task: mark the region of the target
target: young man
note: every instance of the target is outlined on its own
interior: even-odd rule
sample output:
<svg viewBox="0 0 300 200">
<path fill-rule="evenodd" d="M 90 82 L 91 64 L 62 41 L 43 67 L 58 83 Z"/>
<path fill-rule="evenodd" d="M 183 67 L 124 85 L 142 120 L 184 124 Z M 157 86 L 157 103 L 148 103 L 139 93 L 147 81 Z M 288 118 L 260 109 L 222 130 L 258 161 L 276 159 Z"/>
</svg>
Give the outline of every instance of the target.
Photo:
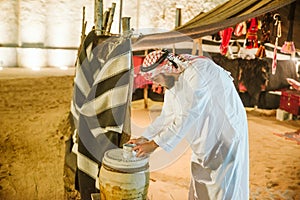
<svg viewBox="0 0 300 200">
<path fill-rule="evenodd" d="M 189 195 L 190 200 L 200 199 L 204 200 L 208 199 L 213 200 L 234 200 L 249 199 L 249 173 L 248 130 L 247 119 L 245 110 L 232 81 L 233 81 L 229 73 L 208 58 L 189 55 L 175 55 L 163 50 L 159 50 L 149 53 L 145 58 L 140 72 L 148 79 L 167 88 L 165 94 L 164 103 L 161 114 L 145 131 L 142 138 L 132 139 L 128 142 L 138 144 L 134 149 L 137 153 L 137 157 L 152 153 L 158 146 L 169 152 L 184 138 L 189 142 L 192 150 L 191 167 L 191 181 Z"/>
</svg>

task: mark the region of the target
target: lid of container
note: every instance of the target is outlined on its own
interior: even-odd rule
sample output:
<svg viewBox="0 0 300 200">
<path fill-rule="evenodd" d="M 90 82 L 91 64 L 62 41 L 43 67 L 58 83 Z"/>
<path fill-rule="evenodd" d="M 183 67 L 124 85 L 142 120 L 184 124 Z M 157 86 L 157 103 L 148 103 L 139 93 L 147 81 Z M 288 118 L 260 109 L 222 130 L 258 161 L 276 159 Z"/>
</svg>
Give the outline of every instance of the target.
<svg viewBox="0 0 300 200">
<path fill-rule="evenodd" d="M 149 161 L 149 156 L 140 157 L 136 157 L 135 155 L 131 157 L 128 157 L 124 156 L 124 150 L 120 148 L 116 148 L 118 149 L 112 149 L 105 152 L 104 156 L 102 161 L 104 165 L 106 165 L 114 169 L 128 169 L 141 168 L 147 166 Z"/>
</svg>

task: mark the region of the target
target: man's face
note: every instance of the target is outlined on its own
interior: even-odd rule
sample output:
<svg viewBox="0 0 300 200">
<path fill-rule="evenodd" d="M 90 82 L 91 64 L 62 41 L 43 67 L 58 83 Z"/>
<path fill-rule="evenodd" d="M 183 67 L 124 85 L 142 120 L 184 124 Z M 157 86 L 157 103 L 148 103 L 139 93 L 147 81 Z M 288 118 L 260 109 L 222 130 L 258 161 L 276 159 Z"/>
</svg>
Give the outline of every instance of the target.
<svg viewBox="0 0 300 200">
<path fill-rule="evenodd" d="M 168 75 L 160 73 L 161 74 L 159 74 L 152 78 L 152 81 L 161 85 L 162 86 L 168 88 L 166 89 L 171 89 L 175 84 L 175 77 L 171 75 Z"/>
</svg>

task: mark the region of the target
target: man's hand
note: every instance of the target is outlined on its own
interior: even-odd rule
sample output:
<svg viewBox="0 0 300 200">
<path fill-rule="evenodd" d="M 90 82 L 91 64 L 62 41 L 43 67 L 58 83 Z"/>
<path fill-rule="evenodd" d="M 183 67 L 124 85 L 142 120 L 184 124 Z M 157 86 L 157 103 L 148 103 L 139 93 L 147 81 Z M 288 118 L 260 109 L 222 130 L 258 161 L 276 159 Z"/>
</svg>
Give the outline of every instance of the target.
<svg viewBox="0 0 300 200">
<path fill-rule="evenodd" d="M 137 152 L 136 156 L 139 157 L 145 156 L 153 152 L 154 152 L 154 151 L 158 146 L 152 139 L 151 141 L 143 142 L 145 143 L 138 144 L 132 149 Z"/>
</svg>

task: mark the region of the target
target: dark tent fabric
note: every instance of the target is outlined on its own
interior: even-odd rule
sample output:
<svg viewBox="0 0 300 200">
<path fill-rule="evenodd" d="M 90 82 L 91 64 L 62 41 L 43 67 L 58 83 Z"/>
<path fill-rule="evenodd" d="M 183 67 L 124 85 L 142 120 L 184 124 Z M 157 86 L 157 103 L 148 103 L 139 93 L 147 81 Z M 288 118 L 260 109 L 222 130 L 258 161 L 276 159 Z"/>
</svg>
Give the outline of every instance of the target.
<svg viewBox="0 0 300 200">
<path fill-rule="evenodd" d="M 300 47 L 300 42 L 299 37 L 296 37 L 296 33 L 299 33 L 300 17 L 300 12 L 296 12 L 300 7 L 300 0 L 230 0 L 206 13 L 200 13 L 188 22 L 169 32 L 150 34 L 139 37 L 133 44 L 133 50 L 138 50 L 151 48 L 156 45 L 164 45 L 188 41 L 206 36 L 215 34 L 228 27 L 234 26 L 239 23 L 245 21 L 254 17 L 258 17 L 269 12 L 275 12 L 280 14 L 282 18 L 282 36 L 280 39 L 278 44 L 281 46 L 286 39 L 289 26 L 288 15 L 290 6 L 293 2 L 297 3 L 294 24 L 293 39 L 296 47 Z"/>
<path fill-rule="evenodd" d="M 93 29 L 86 37 L 76 63 L 76 75 L 74 81 L 74 90 L 71 105 L 71 111 L 77 131 L 74 137 L 74 143 L 73 148 L 77 158 L 76 181 L 76 189 L 80 191 L 81 198 L 86 200 L 91 199 L 91 193 L 99 193 L 99 186 L 98 182 L 99 170 L 102 165 L 102 159 L 106 150 L 119 148 L 129 140 L 131 132 L 130 113 L 131 98 L 133 81 L 133 66 L 131 46 L 131 41 L 129 35 L 113 36 L 97 36 Z"/>
</svg>

